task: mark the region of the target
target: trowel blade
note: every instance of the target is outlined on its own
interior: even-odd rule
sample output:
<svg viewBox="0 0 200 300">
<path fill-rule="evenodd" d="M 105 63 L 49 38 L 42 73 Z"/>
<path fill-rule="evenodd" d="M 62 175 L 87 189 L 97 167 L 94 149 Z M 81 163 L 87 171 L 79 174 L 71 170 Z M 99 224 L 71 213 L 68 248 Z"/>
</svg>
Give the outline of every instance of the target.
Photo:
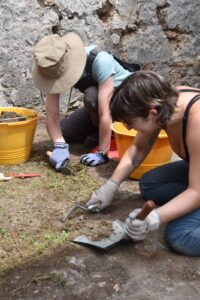
<svg viewBox="0 0 200 300">
<path fill-rule="evenodd" d="M 119 220 L 115 220 L 112 225 L 113 231 L 113 233 L 108 237 L 98 241 L 91 240 L 91 239 L 85 236 L 79 236 L 72 241 L 75 243 L 82 244 L 88 246 L 93 247 L 104 250 L 108 250 L 112 248 L 124 240 L 126 240 L 126 237 L 124 233 L 123 226 L 123 222 L 122 224 Z"/>
</svg>

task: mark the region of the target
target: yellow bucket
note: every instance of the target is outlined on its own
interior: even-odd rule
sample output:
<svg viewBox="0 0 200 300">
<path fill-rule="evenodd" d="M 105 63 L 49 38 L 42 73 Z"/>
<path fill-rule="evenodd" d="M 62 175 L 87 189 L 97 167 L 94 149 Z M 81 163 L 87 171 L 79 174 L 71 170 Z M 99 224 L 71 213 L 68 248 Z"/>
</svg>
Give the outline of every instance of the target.
<svg viewBox="0 0 200 300">
<path fill-rule="evenodd" d="M 0 114 L 3 112 L 14 112 L 19 115 L 23 116 L 27 119 L 23 121 L 11 122 L 1 119 L 0 126 L 0 165 L 13 165 L 22 163 L 28 160 L 31 150 L 34 136 L 38 117 L 39 116 L 38 112 L 30 109 L 14 107 L 0 107 Z"/>
<path fill-rule="evenodd" d="M 144 173 L 156 167 L 167 163 L 170 162 L 172 155 L 172 150 L 170 145 L 168 139 L 166 132 L 162 129 L 161 131 L 156 142 L 148 155 L 141 165 L 130 175 L 130 178 L 135 179 L 140 179 Z M 122 122 L 115 122 L 111 125 L 111 129 L 113 130 L 115 138 L 117 149 L 119 154 L 119 158 L 121 159 L 124 153 L 131 143 L 133 143 L 135 137 L 137 132 L 133 129 L 130 130 L 126 129 Z"/>
</svg>

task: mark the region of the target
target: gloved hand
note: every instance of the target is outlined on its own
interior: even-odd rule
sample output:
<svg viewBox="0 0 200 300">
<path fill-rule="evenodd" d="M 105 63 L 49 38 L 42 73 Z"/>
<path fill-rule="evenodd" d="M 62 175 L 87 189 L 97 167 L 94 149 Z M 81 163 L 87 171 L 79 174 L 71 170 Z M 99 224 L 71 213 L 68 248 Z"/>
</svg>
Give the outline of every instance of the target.
<svg viewBox="0 0 200 300">
<path fill-rule="evenodd" d="M 107 182 L 94 192 L 93 193 L 91 199 L 87 202 L 86 206 L 88 207 L 92 205 L 94 205 L 100 209 L 101 210 L 110 205 L 114 197 L 114 195 L 117 190 L 119 186 L 119 184 L 113 180 L 111 179 L 107 181 Z"/>
<path fill-rule="evenodd" d="M 141 220 L 137 219 L 138 214 L 140 213 L 141 209 L 136 209 L 131 212 L 126 220 L 124 228 L 125 233 L 134 241 L 140 241 L 145 239 L 149 231 L 153 231 L 159 228 L 160 222 L 160 217 L 158 213 L 155 209 L 151 211 L 145 219 L 146 220 Z"/>
<path fill-rule="evenodd" d="M 49 159 L 50 163 L 52 164 L 55 169 L 59 171 L 66 162 L 69 161 L 69 145 L 63 142 L 56 142 L 54 145 L 54 149 Z"/>
<path fill-rule="evenodd" d="M 91 166 L 96 166 L 102 164 L 107 163 L 109 159 L 107 155 L 103 153 L 99 152 L 101 151 L 97 151 L 94 153 L 92 153 L 81 155 L 80 160 L 81 163 L 84 164 Z"/>
</svg>

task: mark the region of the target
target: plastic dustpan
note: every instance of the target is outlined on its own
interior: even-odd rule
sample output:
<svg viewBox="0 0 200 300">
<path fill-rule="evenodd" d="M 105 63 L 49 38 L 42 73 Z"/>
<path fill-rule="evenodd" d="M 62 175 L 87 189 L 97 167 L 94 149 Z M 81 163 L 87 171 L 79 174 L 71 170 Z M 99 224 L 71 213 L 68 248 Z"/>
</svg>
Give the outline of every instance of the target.
<svg viewBox="0 0 200 300">
<path fill-rule="evenodd" d="M 117 219 L 112 224 L 112 231 L 113 231 L 111 235 L 103 239 L 95 241 L 86 236 L 79 236 L 73 240 L 73 242 L 79 244 L 103 250 L 108 250 L 114 247 L 120 243 L 124 241 L 130 240 L 129 239 L 129 237 L 125 234 L 124 229 L 124 225 L 121 221 Z M 155 208 L 155 204 L 152 200 L 148 200 L 144 205 L 137 218 L 141 220 L 144 220 L 149 213 Z"/>
</svg>

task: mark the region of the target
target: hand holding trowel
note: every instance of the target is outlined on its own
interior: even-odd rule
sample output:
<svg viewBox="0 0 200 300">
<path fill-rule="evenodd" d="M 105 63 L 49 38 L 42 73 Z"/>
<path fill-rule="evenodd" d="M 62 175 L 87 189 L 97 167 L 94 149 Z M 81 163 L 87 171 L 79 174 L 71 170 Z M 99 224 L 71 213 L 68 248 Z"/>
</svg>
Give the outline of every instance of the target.
<svg viewBox="0 0 200 300">
<path fill-rule="evenodd" d="M 86 245 L 98 248 L 99 249 L 106 250 L 110 250 L 108 249 L 112 248 L 124 240 L 128 240 L 129 236 L 125 233 L 124 228 L 124 224 L 118 220 L 115 220 L 112 225 L 113 229 L 113 233 L 108 237 L 98 241 L 94 241 L 89 238 L 85 236 L 80 236 L 73 240 L 73 242 L 80 244 Z M 137 216 L 138 219 L 143 220 L 144 220 L 151 211 L 155 208 L 155 204 L 153 201 L 149 200 L 144 205 L 141 211 L 140 212 Z"/>
<path fill-rule="evenodd" d="M 73 175 L 73 169 L 72 171 L 69 165 L 69 155 L 68 148 L 55 148 L 53 152 L 49 151 L 46 151 L 46 153 L 52 166 L 58 171 L 59 171 L 64 174 L 69 175 Z M 66 143 L 65 145 L 67 145 Z"/>
</svg>

